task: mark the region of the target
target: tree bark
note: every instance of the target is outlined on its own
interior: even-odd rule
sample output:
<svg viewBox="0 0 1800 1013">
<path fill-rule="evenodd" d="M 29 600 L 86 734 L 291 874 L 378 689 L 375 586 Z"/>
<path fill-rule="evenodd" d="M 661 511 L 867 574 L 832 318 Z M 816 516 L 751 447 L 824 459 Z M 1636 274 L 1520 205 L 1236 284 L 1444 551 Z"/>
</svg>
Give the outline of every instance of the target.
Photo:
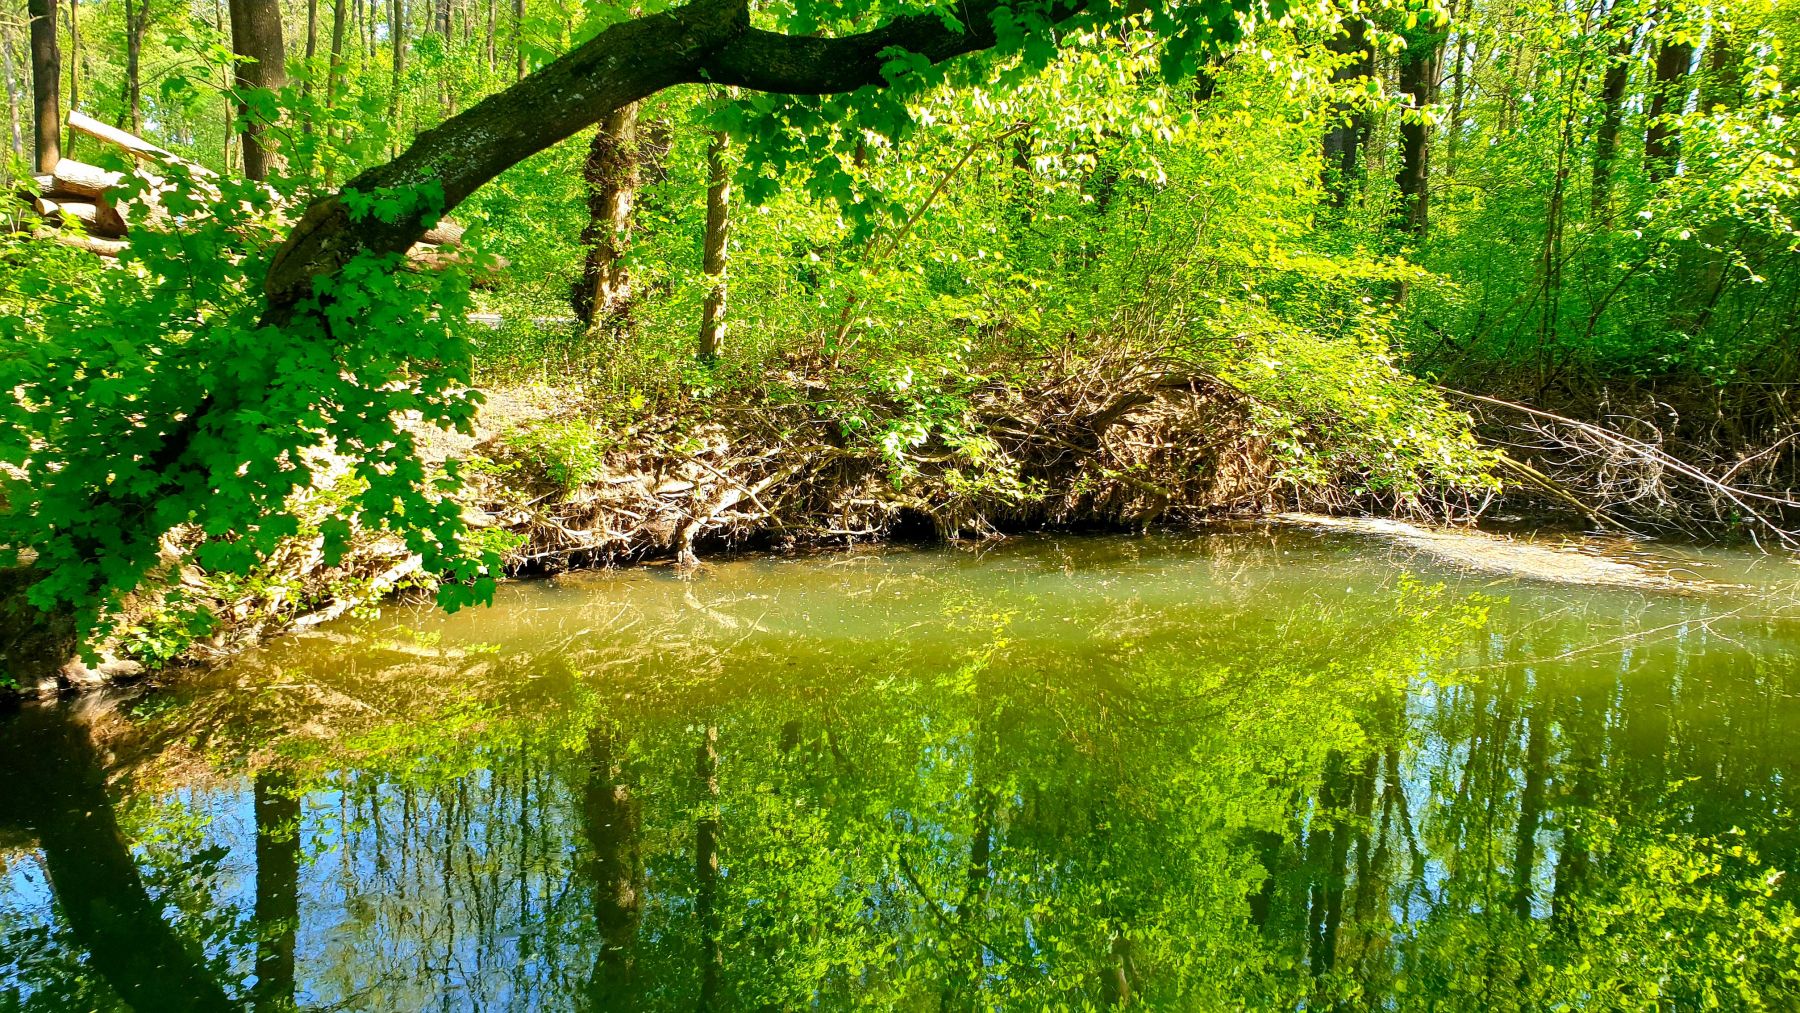
<svg viewBox="0 0 1800 1013">
<path fill-rule="evenodd" d="M 316 56 L 317 42 L 318 0 L 307 0 L 306 34 L 304 54 L 305 72 L 302 82 L 302 97 L 310 97 L 312 90 L 312 80 Z M 311 116 L 302 123 L 303 132 L 311 134 Z"/>
<path fill-rule="evenodd" d="M 149 11 L 149 0 L 139 0 L 134 10 L 131 0 L 124 0 L 126 56 L 126 89 L 128 120 L 133 133 L 142 131 L 141 97 L 141 58 L 142 42 L 147 26 Z"/>
<path fill-rule="evenodd" d="M 68 109 L 75 110 L 80 108 L 80 76 L 79 72 L 80 46 L 77 0 L 70 0 L 68 24 L 69 44 L 68 87 Z M 71 133 L 64 144 L 65 148 L 73 150 L 73 136 Z"/>
<path fill-rule="evenodd" d="M 236 85 L 240 92 L 256 89 L 278 90 L 286 84 L 285 58 L 279 0 L 229 0 L 234 53 L 250 61 L 237 64 Z M 275 143 L 267 128 L 271 125 L 261 122 L 241 97 L 237 111 L 244 120 L 242 143 L 244 175 L 250 180 L 265 180 L 270 170 L 278 166 Z"/>
<path fill-rule="evenodd" d="M 39 173 L 50 173 L 61 156 L 60 56 L 56 25 L 57 8 L 55 0 L 29 0 L 31 57 L 34 105 L 36 162 Z"/>
<path fill-rule="evenodd" d="M 1330 205 L 1341 209 L 1349 203 L 1360 174 L 1360 153 L 1369 129 L 1367 112 L 1350 103 L 1335 103 L 1333 109 L 1333 122 L 1324 139 L 1323 180 Z M 1361 16 L 1347 17 L 1343 31 L 1329 39 L 1328 49 L 1349 60 L 1332 71 L 1332 82 L 1341 84 L 1369 77 L 1373 71 L 1373 53 L 1367 41 L 1367 24 Z"/>
<path fill-rule="evenodd" d="M 402 88 L 405 57 L 405 28 L 403 0 L 390 0 L 389 29 L 392 56 L 388 123 L 391 129 L 398 131 L 401 123 Z"/>
<path fill-rule="evenodd" d="M 1401 165 L 1396 178 L 1401 202 L 1393 223 L 1397 231 L 1419 237 L 1426 235 L 1429 223 L 1429 124 L 1416 116 L 1403 119 L 1400 127 Z M 1443 36 L 1433 29 L 1423 29 L 1407 35 L 1407 47 L 1400 57 L 1399 90 L 1408 97 L 1409 108 L 1419 114 L 1433 102 L 1443 40 Z"/>
<path fill-rule="evenodd" d="M 729 136 L 723 131 L 714 131 L 707 149 L 708 186 L 706 204 L 706 218 L 703 248 L 703 271 L 708 287 L 703 299 L 698 354 L 702 361 L 710 362 L 716 359 L 725 342 L 727 323 L 729 210 L 730 196 L 730 169 L 727 158 Z"/>
<path fill-rule="evenodd" d="M 1596 131 L 1591 192 L 1591 208 L 1596 221 L 1610 224 L 1612 177 L 1623 113 L 1624 99 L 1629 77 L 1629 61 L 1633 47 L 1631 37 L 1628 33 L 1616 43 L 1604 73 L 1600 97 L 1601 117 Z"/>
<path fill-rule="evenodd" d="M 222 68 L 222 81 L 221 95 L 224 101 L 223 160 L 223 168 L 227 173 L 232 170 L 233 139 L 236 135 L 233 129 L 234 119 L 234 107 L 231 97 L 231 85 L 232 73 L 230 67 Z M 214 29 L 222 34 L 225 28 L 225 16 L 223 12 L 222 0 L 214 0 Z"/>
<path fill-rule="evenodd" d="M 327 89 L 325 102 L 328 108 L 333 107 L 336 103 L 343 62 L 343 48 L 346 20 L 346 0 L 334 0 L 333 22 L 331 48 L 329 56 Z"/>
<path fill-rule="evenodd" d="M 1652 183 L 1659 183 L 1673 173 L 1679 159 L 1679 129 L 1668 119 L 1681 113 L 1686 103 L 1685 80 L 1694 54 L 1691 42 L 1663 43 L 1658 52 L 1645 141 L 1646 171 Z"/>
<path fill-rule="evenodd" d="M 639 103 L 631 102 L 614 110 L 603 120 L 589 148 L 584 173 L 589 190 L 589 221 L 582 238 L 589 248 L 584 270 L 573 300 L 577 317 L 597 329 L 623 330 L 628 327 L 632 290 L 624 255 L 629 236 L 633 206 L 640 181 L 640 158 L 638 130 Z"/>
<path fill-rule="evenodd" d="M 10 143 L 15 154 L 23 156 L 25 152 L 22 125 L 22 89 L 17 68 L 19 63 L 14 49 L 10 26 L 0 21 L 0 74 L 4 74 L 4 84 L 6 92 Z"/>
<path fill-rule="evenodd" d="M 523 46 L 523 33 L 525 13 L 525 0 L 514 0 L 513 9 L 513 40 L 516 69 L 515 79 L 522 82 L 526 76 L 526 58 Z"/>
<path fill-rule="evenodd" d="M 490 76 L 496 71 L 496 42 L 495 38 L 496 26 L 496 0 L 487 0 L 486 15 L 486 26 L 485 55 L 487 72 Z"/>
</svg>

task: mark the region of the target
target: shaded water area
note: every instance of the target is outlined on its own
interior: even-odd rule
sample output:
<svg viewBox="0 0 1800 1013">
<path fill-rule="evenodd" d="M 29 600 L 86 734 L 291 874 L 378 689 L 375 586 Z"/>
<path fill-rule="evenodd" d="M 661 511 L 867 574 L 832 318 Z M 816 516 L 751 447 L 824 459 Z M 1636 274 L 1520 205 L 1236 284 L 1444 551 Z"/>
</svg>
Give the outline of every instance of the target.
<svg viewBox="0 0 1800 1013">
<path fill-rule="evenodd" d="M 1723 583 L 1694 593 L 1559 585 L 1467 573 L 1390 543 L 1347 535 L 1262 528 L 1182 537 L 1019 539 L 984 549 L 898 550 L 713 564 L 692 579 L 649 568 L 504 586 L 495 608 L 446 616 L 403 608 L 274 644 L 223 671 L 171 690 L 25 711 L 0 722 L 0 1009 L 1042 1009 L 1583 1009 L 1800 1008 L 1800 779 L 1800 566 L 1781 559 L 1655 547 L 1634 550 L 1662 572 Z"/>
</svg>

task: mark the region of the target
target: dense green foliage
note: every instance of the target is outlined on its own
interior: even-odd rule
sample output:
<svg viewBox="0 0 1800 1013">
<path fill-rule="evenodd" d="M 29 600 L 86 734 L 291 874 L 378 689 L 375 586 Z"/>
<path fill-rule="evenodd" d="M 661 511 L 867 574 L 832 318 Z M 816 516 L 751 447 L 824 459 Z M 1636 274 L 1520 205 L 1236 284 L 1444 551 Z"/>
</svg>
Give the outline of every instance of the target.
<svg viewBox="0 0 1800 1013">
<path fill-rule="evenodd" d="M 10 470 L 0 543 L 31 549 L 52 575 L 33 591 L 41 606 L 80 609 L 89 627 L 150 576 L 173 578 L 165 535 L 201 532 L 206 572 L 244 576 L 305 527 L 334 554 L 357 532 L 392 529 L 444 577 L 447 605 L 485 596 L 497 557 L 469 541 L 447 492 L 457 477 L 421 469 L 399 414 L 465 426 L 479 399 L 466 385 L 546 381 L 593 405 L 599 439 L 638 413 L 707 411 L 749 397 L 811 403 L 841 438 L 884 448 L 903 479 L 911 456 L 980 452 L 970 392 L 1040 371 L 1045 358 L 1131 355 L 1215 374 L 1244 394 L 1272 467 L 1299 493 L 1439 513 L 1491 493 L 1493 461 L 1427 380 L 1562 403 L 1603 401 L 1602 385 L 1621 380 L 1727 391 L 1716 418 L 1760 473 L 1781 473 L 1796 363 L 1794 72 L 1782 61 L 1797 19 L 1786 0 L 1676 7 L 1623 1 L 1590 5 L 1158 6 L 1138 17 L 1103 7 L 1051 30 L 1042 11 L 1002 9 L 993 50 L 934 67 L 890 53 L 887 77 L 905 86 L 810 98 L 683 85 L 644 100 L 632 144 L 638 180 L 618 259 L 633 279 L 630 306 L 592 328 L 564 320 L 588 245 L 587 136 L 527 156 L 455 210 L 476 246 L 511 260 L 498 286 L 470 294 L 462 270 L 396 275 L 394 258 L 365 258 L 323 284 L 314 315 L 264 328 L 259 285 L 283 230 L 264 191 L 226 182 L 191 191 L 207 223 L 138 227 L 117 269 L 22 234 L 0 237 L 2 460 Z M 287 161 L 273 192 L 299 203 L 388 158 L 433 126 L 638 10 L 608 5 L 438 3 L 378 6 L 345 0 L 286 10 L 290 81 L 279 93 L 221 94 L 233 56 L 216 8 L 145 6 L 136 127 L 179 154 L 227 171 L 242 162 L 229 102 L 239 98 Z M 80 51 L 64 46 L 88 113 L 132 127 L 121 0 L 79 3 Z M 719 359 L 695 359 L 693 334 L 716 279 L 702 266 L 714 132 L 731 138 L 728 339 Z M 759 28 L 839 35 L 896 11 L 770 4 L 753 13 Z M 329 447 L 362 491 L 315 531 L 305 516 Z M 441 197 L 422 190 L 349 196 L 359 212 L 386 217 Z M 158 450 L 200 428 L 175 488 Z M 16 59 L 7 84 L 28 119 L 27 82 Z M 112 157 L 82 138 L 65 154 L 102 163 Z M 463 320 L 472 307 L 503 315 L 498 331 Z M 5 9 L 9 46 L 23 48 L 20 12 Z M 550 439 L 577 458 L 592 447 Z"/>
</svg>

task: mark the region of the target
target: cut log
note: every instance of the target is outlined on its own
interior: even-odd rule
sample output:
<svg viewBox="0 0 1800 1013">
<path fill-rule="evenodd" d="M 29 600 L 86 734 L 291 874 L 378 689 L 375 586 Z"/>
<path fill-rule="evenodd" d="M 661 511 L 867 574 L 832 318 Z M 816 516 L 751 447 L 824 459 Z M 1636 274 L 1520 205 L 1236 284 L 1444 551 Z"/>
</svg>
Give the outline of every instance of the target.
<svg viewBox="0 0 1800 1013">
<path fill-rule="evenodd" d="M 425 232 L 422 238 L 422 243 L 437 245 L 459 245 L 466 231 L 464 226 L 449 219 L 442 219 L 436 226 Z"/>
<path fill-rule="evenodd" d="M 104 202 L 75 199 L 60 199 L 52 200 L 40 198 L 40 203 L 48 206 L 66 222 L 71 221 L 80 221 L 90 233 L 102 236 L 122 236 L 126 230 L 126 224 L 122 216 L 110 205 Z M 40 207 L 40 213 L 48 215 L 51 211 Z"/>
<path fill-rule="evenodd" d="M 414 268 L 422 270 L 437 270 L 452 266 L 462 266 L 471 268 L 471 283 L 478 287 L 485 287 L 496 282 L 500 273 L 511 266 L 505 258 L 493 255 L 487 257 L 478 266 L 475 259 L 467 250 L 449 249 L 435 244 L 420 242 L 415 244 L 406 251 L 406 258 Z"/>
<path fill-rule="evenodd" d="M 51 172 L 52 188 L 60 192 L 92 198 L 101 197 L 122 185 L 125 178 L 122 173 L 110 171 L 68 158 L 61 158 Z"/>
<path fill-rule="evenodd" d="M 77 234 L 59 230 L 52 233 L 46 233 L 47 237 L 61 244 L 90 252 L 104 257 L 115 258 L 129 246 L 128 241 L 121 239 Z"/>
<path fill-rule="evenodd" d="M 218 176 L 213 171 L 199 164 L 183 158 L 140 137 L 107 125 L 75 110 L 70 110 L 65 119 L 69 127 L 96 139 L 123 149 L 137 159 L 167 166 L 183 166 L 194 178 L 210 178 Z"/>
</svg>

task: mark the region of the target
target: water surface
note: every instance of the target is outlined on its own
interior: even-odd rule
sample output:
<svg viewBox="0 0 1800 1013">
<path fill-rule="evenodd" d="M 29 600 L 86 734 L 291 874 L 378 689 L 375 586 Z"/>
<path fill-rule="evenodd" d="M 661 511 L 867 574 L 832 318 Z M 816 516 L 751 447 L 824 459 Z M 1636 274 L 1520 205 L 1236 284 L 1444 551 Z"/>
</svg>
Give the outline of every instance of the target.
<svg viewBox="0 0 1800 1013">
<path fill-rule="evenodd" d="M 1796 765 L 1800 760 L 1800 565 L 1766 557 L 1648 547 L 1628 551 L 1664 571 L 1733 585 L 1692 594 L 1552 585 L 1469 574 L 1377 540 L 1254 528 L 1188 537 L 1019 539 L 983 549 L 897 550 L 714 564 L 692 579 L 652 567 L 508 585 L 494 608 L 448 616 L 401 608 L 274 644 L 214 675 L 167 691 L 25 711 L 0 725 L 0 1009 L 1048 1009 L 1597 1009 L 1800 1008 Z"/>
</svg>

